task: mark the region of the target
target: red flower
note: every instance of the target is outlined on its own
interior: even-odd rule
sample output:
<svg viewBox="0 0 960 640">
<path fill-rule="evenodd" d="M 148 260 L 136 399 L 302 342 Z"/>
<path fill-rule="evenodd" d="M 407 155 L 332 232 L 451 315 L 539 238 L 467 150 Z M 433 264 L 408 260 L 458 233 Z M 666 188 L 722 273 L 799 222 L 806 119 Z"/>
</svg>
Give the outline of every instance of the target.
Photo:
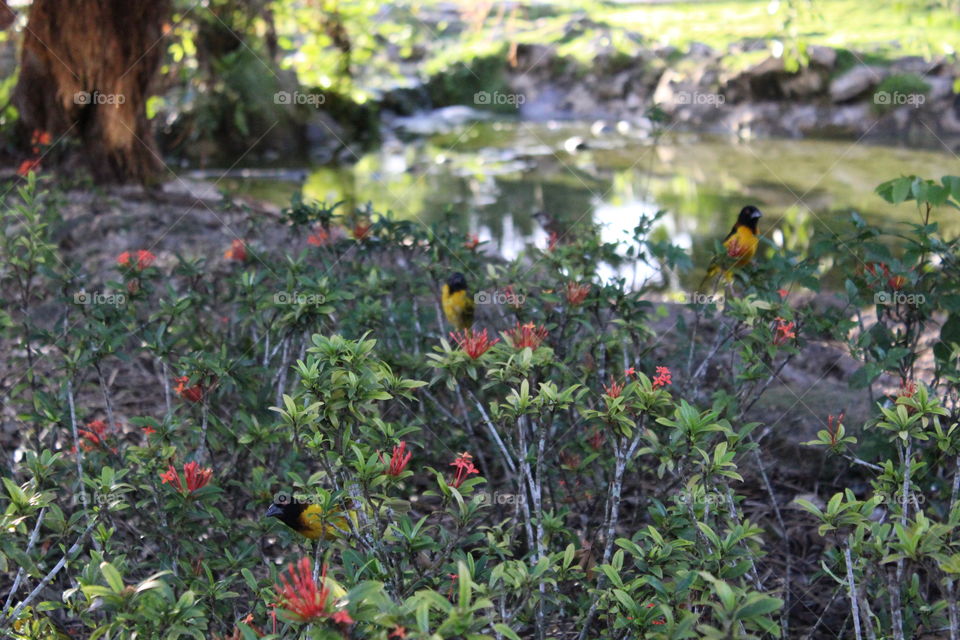
<svg viewBox="0 0 960 640">
<path fill-rule="evenodd" d="M 624 370 L 624 376 L 627 377 L 631 376 L 636 374 L 636 371 L 634 367 L 629 367 Z"/>
<path fill-rule="evenodd" d="M 887 281 L 889 287 L 894 290 L 900 290 L 907 282 L 907 277 L 902 275 L 894 275 L 889 277 Z"/>
<path fill-rule="evenodd" d="M 514 348 L 520 350 L 528 347 L 534 350 L 538 348 L 547 336 L 548 332 L 546 328 L 542 326 L 537 326 L 532 322 L 522 325 L 517 323 L 516 327 L 508 332 L 508 338 Z"/>
<path fill-rule="evenodd" d="M 777 292 L 781 299 L 785 299 L 788 295 L 788 291 L 783 288 L 781 288 L 777 290 Z"/>
<path fill-rule="evenodd" d="M 330 597 L 330 590 L 326 585 L 327 565 L 322 565 L 320 585 L 313 579 L 311 559 L 305 557 L 300 559 L 296 566 L 292 562 L 288 566 L 289 580 L 281 574 L 279 583 L 275 587 L 279 594 L 282 607 L 292 614 L 302 622 L 311 622 L 323 619 L 330 619 L 339 624 L 350 624 L 354 622 L 346 610 L 328 611 L 328 601 Z"/>
<path fill-rule="evenodd" d="M 525 296 L 522 294 L 516 294 L 512 285 L 508 285 L 502 289 L 506 302 L 518 310 L 519 310 L 525 300 Z"/>
<path fill-rule="evenodd" d="M 41 158 L 33 158 L 22 161 L 16 172 L 18 176 L 25 177 L 32 171 L 39 170 L 41 161 Z"/>
<path fill-rule="evenodd" d="M 790 340 L 796 338 L 796 334 L 794 330 L 795 322 L 787 322 L 782 318 L 778 317 L 774 319 L 776 323 L 775 330 L 775 334 L 773 338 L 773 344 L 778 346 L 784 344 Z"/>
<path fill-rule="evenodd" d="M 309 235 L 307 238 L 307 243 L 318 247 L 327 245 L 330 241 L 331 235 L 328 231 L 321 226 L 318 226 L 313 234 Z"/>
<path fill-rule="evenodd" d="M 137 253 L 137 266 L 138 270 L 142 270 L 151 266 L 156 261 L 156 256 L 147 250 L 139 250 Z"/>
<path fill-rule="evenodd" d="M 405 469 L 413 454 L 406 451 L 406 441 L 402 441 L 393 448 L 389 466 L 385 473 L 392 476 L 399 476 Z"/>
<path fill-rule="evenodd" d="M 227 260 L 233 260 L 242 262 L 246 260 L 247 256 L 246 244 L 242 239 L 236 238 L 231 243 L 230 248 L 225 251 L 224 256 Z"/>
<path fill-rule="evenodd" d="M 481 356 L 495 344 L 499 342 L 499 338 L 490 340 L 486 329 L 476 332 L 469 329 L 466 329 L 460 332 L 451 332 L 450 336 L 469 357 L 475 360 Z"/>
<path fill-rule="evenodd" d="M 86 429 L 78 429 L 78 434 L 81 439 L 80 446 L 84 451 L 91 451 L 95 449 L 108 449 L 107 443 L 107 439 L 111 430 L 106 422 L 102 420 L 94 420 L 87 423 Z M 109 449 L 116 454 L 117 448 Z"/>
<path fill-rule="evenodd" d="M 901 397 L 912 398 L 917 390 L 917 386 L 915 381 L 909 380 L 903 380 L 899 388 L 896 393 L 897 397 Z"/>
<path fill-rule="evenodd" d="M 463 246 L 469 250 L 473 250 L 476 249 L 480 242 L 479 237 L 475 234 L 468 234 L 467 239 L 464 243 Z"/>
<path fill-rule="evenodd" d="M 614 399 L 620 396 L 624 387 L 624 383 L 617 383 L 611 376 L 610 386 L 605 385 L 603 386 L 605 394 L 612 399 Z"/>
<path fill-rule="evenodd" d="M 334 623 L 345 625 L 352 624 L 354 621 L 346 610 L 340 610 L 333 614 L 331 617 Z"/>
<path fill-rule="evenodd" d="M 459 488 L 468 475 L 479 473 L 478 469 L 472 464 L 472 455 L 467 452 L 459 453 L 455 461 L 450 464 L 457 468 L 456 476 L 450 484 L 455 488 Z"/>
<path fill-rule="evenodd" d="M 656 366 L 656 375 L 652 382 L 652 388 L 655 389 L 667 386 L 672 384 L 671 372 L 670 372 L 669 368 L 662 366 Z"/>
<path fill-rule="evenodd" d="M 568 303 L 573 306 L 578 306 L 582 303 L 589 293 L 591 289 L 591 284 L 581 284 L 573 282 L 568 282 L 566 285 L 566 290 L 565 292 Z"/>
<path fill-rule="evenodd" d="M 905 275 L 896 275 L 892 274 L 889 266 L 884 263 L 871 263 L 865 266 L 865 270 L 878 281 L 886 278 L 886 283 L 889 288 L 893 290 L 900 290 L 909 281 Z"/>
<path fill-rule="evenodd" d="M 212 477 L 213 470 L 209 468 L 201 468 L 197 462 L 193 461 L 185 464 L 183 468 L 184 478 L 183 483 L 176 469 L 173 465 L 168 465 L 168 469 L 166 473 L 161 474 L 162 482 L 169 484 L 185 495 L 189 494 L 207 485 Z"/>
<path fill-rule="evenodd" d="M 735 237 L 730 239 L 730 243 L 727 248 L 727 253 L 730 258 L 739 258 L 745 255 L 749 249 L 746 245 L 741 245 L 738 239 Z"/>
<path fill-rule="evenodd" d="M 33 132 L 31 139 L 31 143 L 36 146 L 37 145 L 49 145 L 52 141 L 52 137 L 50 133 L 36 128 Z"/>
<path fill-rule="evenodd" d="M 136 270 L 143 270 L 151 266 L 157 257 L 148 250 L 138 250 L 135 255 L 136 261 Z M 122 267 L 131 268 L 134 256 L 131 252 L 126 251 L 117 256 L 117 264 Z"/>
<path fill-rule="evenodd" d="M 388 638 L 397 638 L 401 640 L 406 639 L 406 631 L 404 627 L 400 626 L 396 626 L 389 635 Z"/>
<path fill-rule="evenodd" d="M 149 426 L 145 426 L 141 428 L 147 438 L 148 437 L 156 433 L 156 430 Z"/>
<path fill-rule="evenodd" d="M 370 221 L 362 220 L 356 222 L 353 228 L 353 236 L 356 240 L 361 241 L 367 238 L 371 227 Z"/>
<path fill-rule="evenodd" d="M 588 439 L 589 446 L 596 451 L 600 450 L 605 440 L 605 434 L 598 429 L 595 429 L 594 431 Z"/>
<path fill-rule="evenodd" d="M 175 392 L 181 397 L 191 402 L 195 403 L 200 402 L 204 394 L 203 386 L 199 384 L 189 387 L 185 386 L 189 381 L 189 376 L 182 376 L 174 379 L 176 383 Z"/>
</svg>

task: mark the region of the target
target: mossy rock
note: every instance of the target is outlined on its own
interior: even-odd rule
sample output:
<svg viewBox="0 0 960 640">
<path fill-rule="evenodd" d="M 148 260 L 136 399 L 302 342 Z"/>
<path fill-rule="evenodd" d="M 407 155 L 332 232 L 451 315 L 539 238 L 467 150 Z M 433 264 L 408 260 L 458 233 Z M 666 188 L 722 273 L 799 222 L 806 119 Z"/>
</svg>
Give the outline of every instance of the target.
<svg viewBox="0 0 960 640">
<path fill-rule="evenodd" d="M 495 94 L 513 95 L 506 81 L 505 59 L 501 56 L 486 56 L 474 59 L 468 63 L 456 63 L 445 70 L 432 76 L 428 81 L 426 87 L 432 106 L 436 108 L 455 105 L 467 105 L 503 113 L 515 113 L 518 107 L 511 101 L 489 100 L 477 99 L 477 94 L 485 93 L 491 96 Z"/>
<path fill-rule="evenodd" d="M 925 102 L 925 98 L 931 87 L 921 76 L 911 73 L 891 74 L 883 79 L 874 91 L 873 98 L 873 110 L 880 115 L 902 106 L 920 106 Z"/>
</svg>

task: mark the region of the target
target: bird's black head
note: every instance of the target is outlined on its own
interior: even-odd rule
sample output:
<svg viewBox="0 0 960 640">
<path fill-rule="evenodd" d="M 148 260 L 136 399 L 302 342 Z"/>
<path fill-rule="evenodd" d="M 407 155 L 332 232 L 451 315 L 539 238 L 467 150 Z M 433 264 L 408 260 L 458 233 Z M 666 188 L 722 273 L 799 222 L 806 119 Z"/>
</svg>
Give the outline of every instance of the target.
<svg viewBox="0 0 960 640">
<path fill-rule="evenodd" d="M 762 216 L 762 213 L 756 206 L 748 205 L 741 210 L 738 217 L 738 225 L 746 226 L 756 233 L 758 221 Z"/>
<path fill-rule="evenodd" d="M 271 517 L 275 517 L 291 528 L 296 529 L 299 527 L 299 517 L 308 504 L 288 499 L 281 503 L 273 503 L 264 514 L 264 518 Z"/>
<path fill-rule="evenodd" d="M 449 292 L 452 293 L 463 290 L 466 290 L 467 285 L 465 276 L 459 272 L 454 272 L 448 279 L 446 283 L 449 289 Z"/>
</svg>

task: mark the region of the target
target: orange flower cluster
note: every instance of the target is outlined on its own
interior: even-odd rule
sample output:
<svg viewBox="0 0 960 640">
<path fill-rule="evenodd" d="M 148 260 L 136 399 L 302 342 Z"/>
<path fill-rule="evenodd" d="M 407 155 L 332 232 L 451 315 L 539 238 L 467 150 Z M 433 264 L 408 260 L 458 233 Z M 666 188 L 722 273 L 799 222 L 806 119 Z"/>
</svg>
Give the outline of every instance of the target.
<svg viewBox="0 0 960 640">
<path fill-rule="evenodd" d="M 412 456 L 412 452 L 406 452 L 406 441 L 402 441 L 394 447 L 392 453 L 388 469 L 385 471 L 385 475 L 398 476 L 404 471 Z"/>
<path fill-rule="evenodd" d="M 595 429 L 588 439 L 588 443 L 591 448 L 595 451 L 600 451 L 605 441 L 605 434 L 601 431 L 599 429 Z"/>
<path fill-rule="evenodd" d="M 312 574 L 312 564 L 309 558 L 305 557 L 300 559 L 296 566 L 292 562 L 288 566 L 289 580 L 284 576 L 280 575 L 280 584 L 275 585 L 280 597 L 280 605 L 303 623 L 329 619 L 338 624 L 348 625 L 354 622 L 346 610 L 332 611 L 327 608 L 331 590 L 326 585 L 327 565 L 322 565 L 320 584 L 315 581 Z"/>
<path fill-rule="evenodd" d="M 591 284 L 581 284 L 573 282 L 568 282 L 566 285 L 565 295 L 568 302 L 571 306 L 579 306 L 585 300 L 591 289 Z"/>
<path fill-rule="evenodd" d="M 315 230 L 313 234 L 308 235 L 307 240 L 308 244 L 319 247 L 329 244 L 332 235 L 324 228 L 322 226 L 318 226 Z"/>
<path fill-rule="evenodd" d="M 161 474 L 162 483 L 169 484 L 185 495 L 189 494 L 207 485 L 212 477 L 213 470 L 209 468 L 201 468 L 199 464 L 194 461 L 185 464 L 183 468 L 184 477 L 182 482 L 180 476 L 176 469 L 173 465 L 168 465 L 168 469 L 166 473 Z"/>
<path fill-rule="evenodd" d="M 899 388 L 896 393 L 897 397 L 901 397 L 912 398 L 917 390 L 917 385 L 915 381 L 909 380 L 903 380 Z"/>
<path fill-rule="evenodd" d="M 196 403 L 202 400 L 204 393 L 204 389 L 202 385 L 198 384 L 188 387 L 186 386 L 189 381 L 189 376 L 182 376 L 174 379 L 176 385 L 174 391 L 181 397 L 191 402 Z"/>
<path fill-rule="evenodd" d="M 110 434 L 111 430 L 106 422 L 102 420 L 94 420 L 87 423 L 86 429 L 78 429 L 78 434 L 80 438 L 80 448 L 88 452 L 98 449 L 109 450 L 116 454 L 117 450 L 115 447 L 108 447 L 107 440 Z M 115 430 L 118 426 L 119 425 L 115 425 Z"/>
<path fill-rule="evenodd" d="M 460 332 L 451 332 L 449 335 L 468 356 L 475 360 L 481 356 L 500 340 L 498 338 L 490 340 L 486 329 L 479 331 L 473 331 L 468 328 Z"/>
<path fill-rule="evenodd" d="M 512 329 L 508 333 L 508 338 L 511 344 L 515 349 L 520 350 L 528 347 L 536 351 L 548 335 L 547 329 L 543 326 L 537 326 L 532 321 L 522 325 L 519 323 Z"/>
<path fill-rule="evenodd" d="M 653 389 L 656 389 L 671 385 L 672 381 L 671 373 L 668 367 L 661 366 L 656 366 L 656 375 L 652 382 Z"/>
<path fill-rule="evenodd" d="M 50 145 L 52 141 L 51 133 L 37 129 L 33 131 L 31 139 L 33 157 L 23 161 L 18 168 L 17 175 L 25 178 L 31 171 L 35 171 L 40 168 L 42 147 Z"/>
<path fill-rule="evenodd" d="M 353 237 L 358 241 L 362 241 L 367 239 L 372 225 L 368 220 L 359 220 L 354 225 L 352 232 Z"/>
<path fill-rule="evenodd" d="M 139 272 L 153 265 L 157 257 L 148 250 L 139 250 L 134 253 L 127 251 L 120 254 L 116 260 L 118 266 L 129 268 L 134 268 Z"/>
<path fill-rule="evenodd" d="M 796 338 L 796 334 L 794 330 L 795 322 L 788 322 L 784 319 L 780 317 L 775 318 L 776 325 L 774 331 L 773 344 L 778 346 L 787 343 L 788 341 Z"/>
<path fill-rule="evenodd" d="M 896 275 L 892 274 L 888 265 L 884 263 L 871 263 L 865 266 L 865 271 L 878 280 L 886 279 L 886 283 L 889 288 L 896 291 L 901 289 L 908 282 L 906 275 Z"/>
<path fill-rule="evenodd" d="M 225 259 L 229 260 L 242 262 L 247 259 L 247 253 L 246 244 L 244 240 L 236 238 L 231 243 L 230 248 L 225 251 L 224 255 Z"/>
<path fill-rule="evenodd" d="M 620 396 L 624 387 L 625 383 L 617 383 L 612 376 L 611 380 L 609 385 L 604 385 L 603 388 L 606 395 L 612 399 L 616 399 Z"/>
<path fill-rule="evenodd" d="M 459 488 L 468 475 L 479 473 L 479 470 L 472 464 L 472 455 L 467 452 L 459 453 L 455 461 L 450 464 L 457 468 L 456 474 L 450 485 L 455 488 Z"/>
</svg>

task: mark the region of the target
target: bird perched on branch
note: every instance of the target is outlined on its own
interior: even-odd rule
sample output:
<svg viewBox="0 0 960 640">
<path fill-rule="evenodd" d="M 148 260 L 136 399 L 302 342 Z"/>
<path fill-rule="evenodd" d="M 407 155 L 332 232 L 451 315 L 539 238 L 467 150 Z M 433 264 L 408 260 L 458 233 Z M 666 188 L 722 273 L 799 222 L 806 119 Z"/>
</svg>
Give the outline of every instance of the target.
<svg viewBox="0 0 960 640">
<path fill-rule="evenodd" d="M 320 505 L 292 500 L 281 504 L 273 503 L 263 517 L 275 517 L 298 533 L 312 540 L 323 539 L 329 541 L 347 536 L 350 532 L 350 524 L 343 513 L 327 514 Z M 356 524 L 356 515 L 352 512 L 348 513 Z"/>
<path fill-rule="evenodd" d="M 442 288 L 442 307 L 447 320 L 453 325 L 456 330 L 469 330 L 472 326 L 474 318 L 474 302 L 467 290 L 467 284 L 464 274 L 455 271 L 448 279 Z"/>
<path fill-rule="evenodd" d="M 706 275 L 700 285 L 700 290 L 707 281 L 723 272 L 723 277 L 728 283 L 733 279 L 733 269 L 745 267 L 753 258 L 759 245 L 758 222 L 762 215 L 761 211 L 755 206 L 748 205 L 741 210 L 736 221 L 731 230 L 724 239 L 722 243 L 727 252 L 714 257 L 709 266 Z"/>
</svg>

